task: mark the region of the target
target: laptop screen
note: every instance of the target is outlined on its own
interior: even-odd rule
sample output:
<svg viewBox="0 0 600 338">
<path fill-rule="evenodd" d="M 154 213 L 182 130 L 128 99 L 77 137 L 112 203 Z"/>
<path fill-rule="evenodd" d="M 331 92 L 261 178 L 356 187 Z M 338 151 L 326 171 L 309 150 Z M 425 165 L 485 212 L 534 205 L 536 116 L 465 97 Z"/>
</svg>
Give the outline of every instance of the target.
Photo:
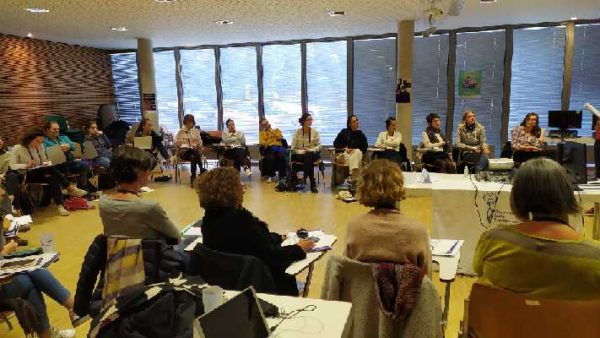
<svg viewBox="0 0 600 338">
<path fill-rule="evenodd" d="M 260 308 L 255 294 L 253 288 L 249 287 L 219 307 L 199 318 L 200 325 L 206 338 L 221 338 L 225 337 L 238 338 L 267 338 L 269 335 L 269 331 L 261 309 Z"/>
</svg>

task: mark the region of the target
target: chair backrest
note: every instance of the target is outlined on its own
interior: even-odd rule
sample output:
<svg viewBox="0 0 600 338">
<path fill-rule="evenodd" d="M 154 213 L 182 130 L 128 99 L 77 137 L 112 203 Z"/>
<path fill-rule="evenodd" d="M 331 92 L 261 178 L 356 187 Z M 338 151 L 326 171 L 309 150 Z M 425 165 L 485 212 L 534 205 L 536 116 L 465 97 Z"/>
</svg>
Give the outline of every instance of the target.
<svg viewBox="0 0 600 338">
<path fill-rule="evenodd" d="M 74 142 L 75 146 L 75 151 L 74 149 L 73 154 L 74 158 L 79 159 L 83 158 L 82 157 L 82 148 L 80 143 Z"/>
<path fill-rule="evenodd" d="M 513 152 L 511 144 L 511 141 L 507 141 L 503 147 L 501 153 L 501 158 L 512 158 L 512 154 Z"/>
<path fill-rule="evenodd" d="M 537 337 L 551 338 L 568 337 L 587 338 L 600 337 L 600 321 L 597 317 L 600 312 L 600 300 L 584 301 L 540 300 L 505 290 L 475 283 L 472 288 L 468 305 L 467 320 L 463 322 L 463 332 L 468 333 L 468 337 L 478 337 L 493 338 L 510 337 L 514 338 Z"/>
<path fill-rule="evenodd" d="M 67 161 L 66 156 L 62 149 L 60 145 L 57 145 L 46 148 L 46 152 L 48 160 L 52 162 L 53 165 L 56 165 L 64 163 Z"/>
<path fill-rule="evenodd" d="M 90 160 L 94 159 L 99 156 L 98 155 L 97 149 L 95 147 L 92 141 L 85 141 L 83 144 L 83 151 L 81 155 L 82 160 L 83 159 Z"/>
<path fill-rule="evenodd" d="M 409 337 L 413 338 L 426 337 L 431 338 L 442 337 L 441 327 L 442 315 L 440 297 L 429 277 L 424 277 L 417 303 L 406 320 L 402 321 L 397 321 L 385 315 L 381 309 L 373 278 L 372 264 L 364 263 L 334 255 L 328 261 L 321 297 L 322 299 L 348 301 L 352 303 L 352 310 L 342 337 Z"/>
</svg>

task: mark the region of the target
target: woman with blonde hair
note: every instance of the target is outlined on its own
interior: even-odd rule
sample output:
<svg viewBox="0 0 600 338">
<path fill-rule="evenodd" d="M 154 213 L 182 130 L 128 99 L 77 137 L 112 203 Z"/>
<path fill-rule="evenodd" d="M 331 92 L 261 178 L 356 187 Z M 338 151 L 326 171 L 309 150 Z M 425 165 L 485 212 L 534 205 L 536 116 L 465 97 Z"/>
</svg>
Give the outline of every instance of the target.
<svg viewBox="0 0 600 338">
<path fill-rule="evenodd" d="M 427 228 L 420 222 L 404 215 L 400 212 L 399 203 L 405 197 L 403 175 L 398 164 L 387 159 L 380 159 L 372 162 L 364 167 L 358 180 L 357 195 L 359 203 L 373 209 L 367 213 L 359 216 L 350 221 L 347 228 L 345 255 L 351 259 L 369 263 L 390 262 L 398 264 L 411 263 L 420 267 L 428 272 L 430 268 L 431 255 Z"/>
</svg>

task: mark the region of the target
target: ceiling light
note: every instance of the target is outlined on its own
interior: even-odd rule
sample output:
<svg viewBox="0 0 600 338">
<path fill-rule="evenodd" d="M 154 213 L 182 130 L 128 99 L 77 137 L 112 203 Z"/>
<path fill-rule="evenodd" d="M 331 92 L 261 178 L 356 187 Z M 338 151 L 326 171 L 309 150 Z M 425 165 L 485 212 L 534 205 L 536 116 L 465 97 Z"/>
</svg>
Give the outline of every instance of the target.
<svg viewBox="0 0 600 338">
<path fill-rule="evenodd" d="M 485 4 L 495 3 L 498 1 L 496 0 L 480 0 L 480 3 Z"/>
<path fill-rule="evenodd" d="M 218 20 L 213 22 L 216 24 L 219 25 L 231 25 L 235 22 L 228 20 Z"/>
<path fill-rule="evenodd" d="M 178 0 L 155 0 L 155 2 L 160 3 L 172 3 Z"/>
<path fill-rule="evenodd" d="M 346 15 L 345 11 L 330 11 L 329 10 L 328 15 L 332 17 L 339 16 L 344 16 Z"/>
<path fill-rule="evenodd" d="M 111 27 L 110 29 L 113 31 L 124 32 L 128 30 L 126 27 Z"/>
<path fill-rule="evenodd" d="M 33 36 L 33 35 L 30 31 L 28 34 L 27 32 L 27 37 L 32 38 Z"/>
<path fill-rule="evenodd" d="M 47 13 L 51 11 L 49 9 L 34 7 L 30 8 L 25 8 L 24 10 L 29 12 L 32 13 Z"/>
<path fill-rule="evenodd" d="M 574 21 L 579 19 L 576 17 L 572 17 L 569 19 Z"/>
</svg>

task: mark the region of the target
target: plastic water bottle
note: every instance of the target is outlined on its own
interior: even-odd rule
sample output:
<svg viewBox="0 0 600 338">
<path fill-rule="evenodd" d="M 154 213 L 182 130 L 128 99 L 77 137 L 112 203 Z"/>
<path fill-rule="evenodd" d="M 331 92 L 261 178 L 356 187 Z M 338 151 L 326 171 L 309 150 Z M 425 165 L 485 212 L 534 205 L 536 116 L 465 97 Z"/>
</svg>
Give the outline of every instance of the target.
<svg viewBox="0 0 600 338">
<path fill-rule="evenodd" d="M 469 171 L 468 166 L 465 166 L 463 171 L 463 175 L 464 177 L 468 177 L 469 173 Z"/>
</svg>

